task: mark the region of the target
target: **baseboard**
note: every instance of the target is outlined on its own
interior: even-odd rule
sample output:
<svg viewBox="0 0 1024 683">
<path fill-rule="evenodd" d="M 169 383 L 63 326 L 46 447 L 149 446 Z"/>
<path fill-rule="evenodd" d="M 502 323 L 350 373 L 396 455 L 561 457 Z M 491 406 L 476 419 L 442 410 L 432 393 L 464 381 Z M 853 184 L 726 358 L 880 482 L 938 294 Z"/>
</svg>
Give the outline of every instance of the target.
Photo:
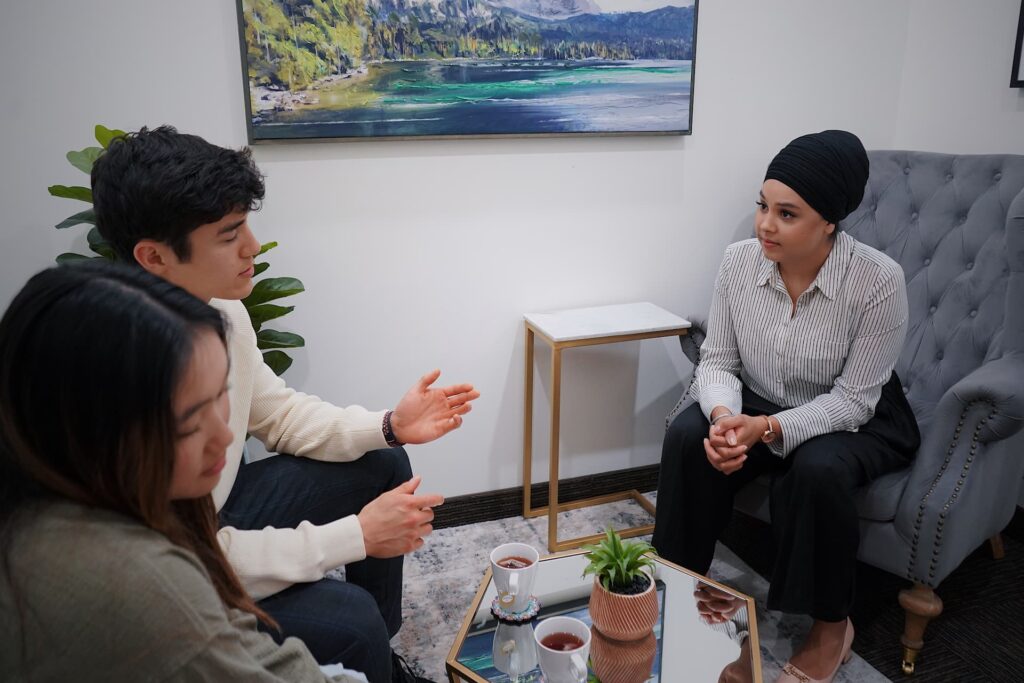
<svg viewBox="0 0 1024 683">
<path fill-rule="evenodd" d="M 520 486 L 503 489 L 447 498 L 444 505 L 435 509 L 434 527 L 440 529 L 522 515 L 523 507 L 523 492 Z M 566 502 L 631 489 L 646 492 L 656 490 L 658 481 L 659 465 L 655 464 L 611 472 L 559 480 L 559 501 Z M 540 482 L 531 485 L 531 505 L 537 508 L 548 504 L 548 482 Z"/>
</svg>

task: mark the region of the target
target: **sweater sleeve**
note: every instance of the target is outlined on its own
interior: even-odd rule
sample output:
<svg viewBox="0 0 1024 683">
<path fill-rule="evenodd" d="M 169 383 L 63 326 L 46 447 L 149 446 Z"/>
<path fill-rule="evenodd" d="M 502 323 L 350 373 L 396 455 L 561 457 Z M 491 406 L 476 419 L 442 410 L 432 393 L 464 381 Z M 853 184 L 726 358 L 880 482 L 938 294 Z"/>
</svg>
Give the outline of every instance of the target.
<svg viewBox="0 0 1024 683">
<path fill-rule="evenodd" d="M 230 623 L 237 633 L 237 638 L 215 639 L 188 664 L 188 680 L 221 681 L 235 680 L 258 681 L 332 681 L 338 683 L 368 683 L 363 674 L 339 666 L 336 674 L 329 676 L 315 661 L 303 643 L 298 638 L 286 638 L 279 646 L 268 634 L 257 631 L 256 616 L 239 610 L 229 610 Z M 241 648 L 256 666 L 241 668 L 239 659 L 233 652 L 235 648 L 234 639 Z M 272 674 L 271 678 L 261 675 L 261 670 Z"/>
<path fill-rule="evenodd" d="M 715 284 L 708 322 L 706 339 L 700 348 L 700 361 L 696 369 L 690 391 L 691 397 L 698 401 L 706 418 L 710 421 L 712 409 L 719 405 L 725 406 L 734 414 L 739 415 L 742 409 L 742 384 L 739 378 L 741 363 L 735 331 L 730 311 L 728 293 L 729 272 L 733 246 L 726 249 Z"/>
<path fill-rule="evenodd" d="M 261 599 L 280 591 L 293 584 L 318 581 L 329 571 L 340 566 L 365 559 L 366 554 L 361 527 L 356 515 L 351 515 L 321 526 L 302 521 L 295 529 L 266 527 L 260 530 L 241 530 L 231 527 L 222 527 L 218 533 L 218 541 L 247 591 L 256 599 Z"/>
<path fill-rule="evenodd" d="M 388 447 L 382 430 L 384 411 L 371 412 L 357 405 L 342 408 L 290 388 L 264 362 L 258 362 L 255 372 L 248 428 L 251 434 L 262 441 L 270 451 L 308 457 L 320 460 L 347 461 L 356 459 L 368 451 Z"/>
</svg>

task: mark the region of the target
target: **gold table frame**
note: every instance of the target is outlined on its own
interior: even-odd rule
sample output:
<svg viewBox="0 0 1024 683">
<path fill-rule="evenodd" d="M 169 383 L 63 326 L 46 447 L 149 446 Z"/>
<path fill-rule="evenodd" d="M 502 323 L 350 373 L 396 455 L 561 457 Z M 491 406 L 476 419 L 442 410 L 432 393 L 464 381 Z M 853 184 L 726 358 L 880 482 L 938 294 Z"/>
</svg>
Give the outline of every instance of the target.
<svg viewBox="0 0 1024 683">
<path fill-rule="evenodd" d="M 683 335 L 688 333 L 690 325 L 661 330 L 637 333 L 604 335 L 564 341 L 555 341 L 527 319 L 525 323 L 526 340 L 525 349 L 524 433 L 523 452 L 523 517 L 530 518 L 548 515 L 548 551 L 555 552 L 578 547 L 583 544 L 594 543 L 603 538 L 603 533 L 559 541 L 557 535 L 557 515 L 565 511 L 630 499 L 634 500 L 653 517 L 656 507 L 636 489 L 632 489 L 560 504 L 558 500 L 559 478 L 559 430 L 561 387 L 561 354 L 564 349 Z M 551 429 L 549 451 L 549 505 L 535 508 L 531 507 L 533 417 L 533 385 L 535 336 L 544 340 L 551 348 Z M 654 525 L 648 524 L 619 531 L 620 537 L 627 538 L 652 533 Z"/>
<path fill-rule="evenodd" d="M 445 661 L 445 669 L 450 683 L 488 683 L 486 680 L 458 661 L 458 655 L 492 579 L 492 570 L 489 565 L 486 570 Z M 723 584 L 705 577 L 651 553 L 650 557 L 657 563 L 673 571 L 688 575 L 698 580 L 731 594 L 745 599 L 748 618 L 749 638 L 753 683 L 763 683 L 756 608 L 754 598 Z M 584 553 L 584 550 L 573 550 L 539 558 L 541 563 Z"/>
</svg>

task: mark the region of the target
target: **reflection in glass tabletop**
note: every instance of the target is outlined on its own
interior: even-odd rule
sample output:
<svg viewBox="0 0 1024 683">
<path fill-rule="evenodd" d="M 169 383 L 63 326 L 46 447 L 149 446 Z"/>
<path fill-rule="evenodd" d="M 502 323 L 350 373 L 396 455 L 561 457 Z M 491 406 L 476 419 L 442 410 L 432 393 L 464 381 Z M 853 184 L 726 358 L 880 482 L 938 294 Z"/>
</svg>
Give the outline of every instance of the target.
<svg viewBox="0 0 1024 683">
<path fill-rule="evenodd" d="M 592 631 L 590 682 L 600 681 L 593 673 L 594 661 L 604 662 L 599 670 L 614 670 L 617 680 L 606 680 L 599 683 L 676 683 L 680 681 L 739 683 L 761 683 L 762 675 L 753 598 L 656 557 L 655 575 L 661 613 L 652 636 L 629 644 L 605 638 L 598 631 Z M 497 622 L 489 607 L 497 594 L 488 568 L 445 663 L 450 682 L 468 681 L 476 683 L 532 683 L 545 681 L 537 666 L 532 623 L 519 625 Z M 591 625 L 587 604 L 594 578 L 581 575 L 587 563 L 581 550 L 541 559 L 533 590 L 542 607 L 538 619 L 556 615 L 573 616 Z"/>
</svg>

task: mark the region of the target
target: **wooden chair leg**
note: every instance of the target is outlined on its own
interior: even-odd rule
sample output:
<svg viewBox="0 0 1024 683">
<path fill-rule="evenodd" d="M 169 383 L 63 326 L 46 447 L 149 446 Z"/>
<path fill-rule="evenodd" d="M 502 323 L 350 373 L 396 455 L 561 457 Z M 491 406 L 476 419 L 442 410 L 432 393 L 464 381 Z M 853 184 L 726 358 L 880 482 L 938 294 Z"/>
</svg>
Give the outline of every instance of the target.
<svg viewBox="0 0 1024 683">
<path fill-rule="evenodd" d="M 923 638 L 924 632 L 930 620 L 939 616 L 943 609 L 943 603 L 933 589 L 922 584 L 915 584 L 912 588 L 900 591 L 898 598 L 900 604 L 906 612 L 905 630 L 901 638 L 903 646 L 903 654 L 902 669 L 905 674 L 910 675 L 914 673 L 916 659 L 924 643 Z"/>
<path fill-rule="evenodd" d="M 1005 556 L 1005 551 L 1001 534 L 999 533 L 990 538 L 989 541 L 991 548 L 992 555 L 995 560 L 1002 560 Z"/>
</svg>

